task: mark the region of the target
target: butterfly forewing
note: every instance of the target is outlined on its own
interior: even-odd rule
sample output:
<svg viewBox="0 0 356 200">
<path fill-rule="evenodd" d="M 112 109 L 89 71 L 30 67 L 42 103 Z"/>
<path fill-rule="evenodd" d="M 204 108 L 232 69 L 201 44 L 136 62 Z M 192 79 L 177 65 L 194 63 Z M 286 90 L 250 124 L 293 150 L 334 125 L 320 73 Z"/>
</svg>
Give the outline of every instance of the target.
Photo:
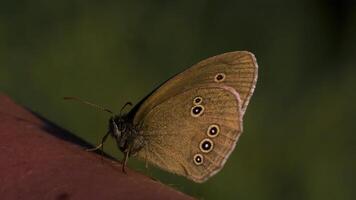
<svg viewBox="0 0 356 200">
<path fill-rule="evenodd" d="M 255 88 L 257 77 L 257 70 L 258 66 L 255 57 L 252 53 L 245 51 L 235 51 L 208 58 L 196 64 L 169 80 L 152 93 L 146 100 L 139 105 L 138 109 L 135 109 L 134 118 L 134 123 L 139 123 L 147 114 L 152 108 L 170 98 L 187 90 L 192 88 L 210 85 L 212 84 L 218 86 L 225 85 L 233 88 L 240 94 L 242 111 L 244 113 Z M 222 80 L 218 78 L 222 76 Z"/>
</svg>

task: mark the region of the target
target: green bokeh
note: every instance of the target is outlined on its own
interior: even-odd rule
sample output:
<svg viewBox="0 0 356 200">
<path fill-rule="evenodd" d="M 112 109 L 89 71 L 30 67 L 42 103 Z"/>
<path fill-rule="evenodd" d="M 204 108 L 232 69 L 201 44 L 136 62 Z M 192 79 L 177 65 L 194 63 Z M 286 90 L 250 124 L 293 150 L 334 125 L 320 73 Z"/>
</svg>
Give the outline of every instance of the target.
<svg viewBox="0 0 356 200">
<path fill-rule="evenodd" d="M 316 1 L 302 0 L 289 2 L 280 0 L 226 1 L 102 1 L 58 1 L 8 1 L 0 3 L 0 91 L 93 144 L 97 143 L 106 130 L 108 115 L 82 105 L 61 100 L 62 96 L 75 95 L 106 106 L 117 112 L 126 101 L 137 102 L 163 81 L 204 58 L 229 51 L 248 50 L 255 53 L 260 67 L 257 87 L 244 119 L 244 133 L 239 143 L 222 171 L 204 184 L 196 184 L 181 178 L 153 168 L 145 170 L 141 162 L 130 160 L 129 166 L 155 177 L 163 182 L 191 195 L 203 199 L 292 199 L 356 199 L 355 180 L 356 156 L 356 72 L 356 9 L 354 1 Z M 120 154 L 110 140 L 107 151 L 120 159 Z"/>
</svg>

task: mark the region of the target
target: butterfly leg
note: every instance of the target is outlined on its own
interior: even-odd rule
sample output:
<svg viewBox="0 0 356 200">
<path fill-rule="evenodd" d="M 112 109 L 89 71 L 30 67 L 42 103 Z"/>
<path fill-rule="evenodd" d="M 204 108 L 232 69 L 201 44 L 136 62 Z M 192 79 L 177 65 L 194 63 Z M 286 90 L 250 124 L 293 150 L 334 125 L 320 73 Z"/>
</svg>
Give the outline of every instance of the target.
<svg viewBox="0 0 356 200">
<path fill-rule="evenodd" d="M 130 102 L 126 102 L 122 108 L 121 109 L 119 113 L 120 117 L 122 112 L 126 106 L 130 106 L 134 105 Z"/>
<path fill-rule="evenodd" d="M 127 173 L 125 169 L 125 165 L 126 166 L 129 155 L 129 151 L 126 151 L 122 162 L 122 171 L 126 174 Z"/>
<path fill-rule="evenodd" d="M 100 144 L 93 148 L 86 149 L 86 151 L 95 151 L 99 149 L 101 149 L 102 154 L 103 153 L 104 147 L 104 143 L 109 135 L 111 133 L 107 132 L 106 135 L 104 135 Z"/>
<path fill-rule="evenodd" d="M 145 154 L 145 168 L 148 169 L 148 162 L 147 153 L 146 153 Z M 148 151 L 148 145 L 146 144 L 145 146 L 146 152 Z"/>
</svg>

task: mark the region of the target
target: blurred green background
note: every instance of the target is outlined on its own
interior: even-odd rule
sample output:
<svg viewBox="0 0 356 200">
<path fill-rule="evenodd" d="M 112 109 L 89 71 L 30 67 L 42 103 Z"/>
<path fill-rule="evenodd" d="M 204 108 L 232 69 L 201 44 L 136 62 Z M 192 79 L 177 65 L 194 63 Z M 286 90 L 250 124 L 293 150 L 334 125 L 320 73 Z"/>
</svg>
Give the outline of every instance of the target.
<svg viewBox="0 0 356 200">
<path fill-rule="evenodd" d="M 255 54 L 260 67 L 257 87 L 244 119 L 244 133 L 223 170 L 204 184 L 197 184 L 151 167 L 147 171 L 141 162 L 131 159 L 130 166 L 186 193 L 201 199 L 356 199 L 356 131 L 356 57 L 356 7 L 354 1 L 338 0 L 315 1 L 303 0 L 286 2 L 282 0 L 220 1 L 108 1 L 45 0 L 39 1 L 1 1 L 0 9 L 0 91 L 93 144 L 97 143 L 106 130 L 108 115 L 81 104 L 62 101 L 63 96 L 78 96 L 118 111 L 126 101 L 137 102 L 166 79 L 205 58 L 228 51 L 249 50 Z M 115 148 L 114 141 L 109 140 L 106 150 L 113 156 L 121 158 L 121 153 Z"/>
</svg>

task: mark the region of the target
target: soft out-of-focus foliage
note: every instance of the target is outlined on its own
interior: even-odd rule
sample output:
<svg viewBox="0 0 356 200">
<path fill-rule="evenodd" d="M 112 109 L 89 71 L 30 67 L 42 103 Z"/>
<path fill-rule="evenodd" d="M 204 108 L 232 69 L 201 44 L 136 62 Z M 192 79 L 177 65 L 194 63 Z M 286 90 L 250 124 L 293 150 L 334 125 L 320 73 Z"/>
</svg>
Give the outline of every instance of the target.
<svg viewBox="0 0 356 200">
<path fill-rule="evenodd" d="M 356 6 L 354 1 L 340 0 L 313 1 L 305 0 L 287 2 L 282 0 L 224 1 L 95 1 L 56 0 L 52 1 L 6 1 L 0 3 L 0 90 L 12 97 L 17 101 L 75 133 L 93 144 L 97 143 L 106 130 L 108 115 L 77 103 L 61 101 L 62 96 L 75 95 L 109 107 L 117 112 L 126 101 L 137 102 L 163 81 L 204 58 L 229 51 L 248 50 L 255 53 L 260 67 L 257 88 L 244 118 L 244 133 L 236 149 L 221 172 L 204 184 L 197 184 L 153 168 L 145 170 L 141 162 L 130 160 L 130 165 L 184 192 L 203 199 L 314 199 L 355 199 L 356 139 L 356 105 Z M 122 157 L 111 140 L 107 145 L 107 151 L 115 156 Z"/>
</svg>

